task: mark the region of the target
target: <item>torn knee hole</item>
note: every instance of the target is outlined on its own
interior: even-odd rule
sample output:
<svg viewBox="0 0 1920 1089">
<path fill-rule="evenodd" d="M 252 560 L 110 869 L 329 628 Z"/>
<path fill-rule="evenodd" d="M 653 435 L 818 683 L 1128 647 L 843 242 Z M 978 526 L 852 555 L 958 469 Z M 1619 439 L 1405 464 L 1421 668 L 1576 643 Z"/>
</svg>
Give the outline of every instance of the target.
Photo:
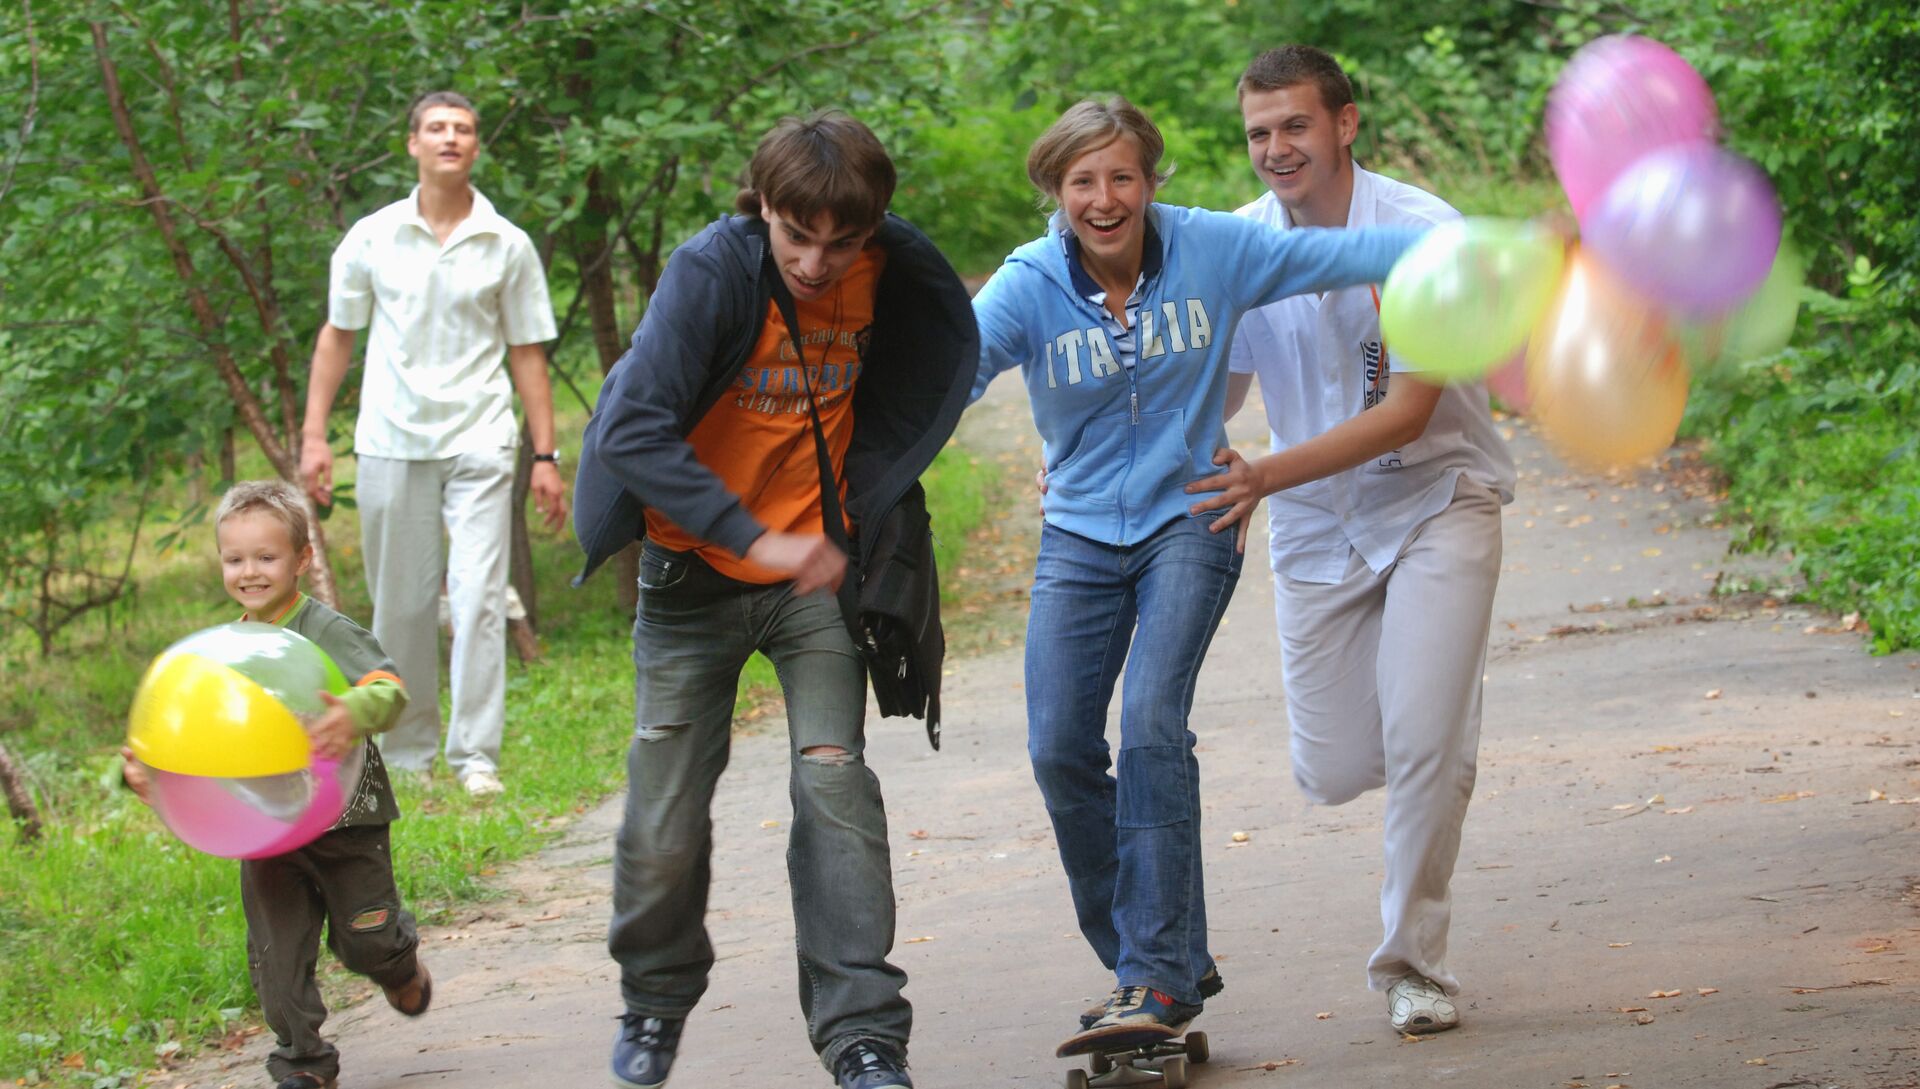
<svg viewBox="0 0 1920 1089">
<path fill-rule="evenodd" d="M 830 745 L 818 745 L 803 749 L 801 755 L 803 759 L 809 762 L 826 766 L 843 766 L 853 761 L 853 754 L 841 747 Z"/>
<path fill-rule="evenodd" d="M 349 922 L 349 929 L 358 932 L 364 932 L 377 930 L 385 926 L 392 916 L 391 910 L 386 908 L 365 910 L 353 916 Z"/>
<path fill-rule="evenodd" d="M 634 734 L 637 740 L 647 742 L 654 742 L 664 740 L 686 730 L 688 723 L 671 723 L 659 725 L 637 727 Z"/>
</svg>

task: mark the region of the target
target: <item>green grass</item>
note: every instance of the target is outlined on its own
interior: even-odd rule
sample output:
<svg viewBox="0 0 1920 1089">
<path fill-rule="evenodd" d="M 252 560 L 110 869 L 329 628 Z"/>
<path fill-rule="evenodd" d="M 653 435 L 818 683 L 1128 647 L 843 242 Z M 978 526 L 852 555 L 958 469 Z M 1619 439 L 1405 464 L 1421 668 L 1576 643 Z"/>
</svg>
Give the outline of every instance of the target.
<svg viewBox="0 0 1920 1089">
<path fill-rule="evenodd" d="M 68 629 L 62 650 L 44 661 L 18 632 L 0 651 L 9 683 L 0 695 L 0 736 L 29 767 L 48 828 L 31 847 L 0 829 L 0 1004 L 7 1026 L 0 1038 L 0 1081 L 98 1088 L 135 1084 L 165 1053 L 189 1051 L 232 1020 L 254 1017 L 256 1006 L 247 977 L 236 864 L 186 849 L 116 783 L 125 711 L 146 662 L 172 639 L 234 616 L 207 548 L 142 558 L 138 590 L 130 601 Z M 445 918 L 456 903 L 487 897 L 494 867 L 539 849 L 566 820 L 621 788 L 632 713 L 630 615 L 617 604 L 612 580 L 603 573 L 578 592 L 567 587 L 579 555 L 569 540 L 535 535 L 543 658 L 527 665 L 510 659 L 507 732 L 502 758 L 510 792 L 487 804 L 474 804 L 444 775 L 430 790 L 396 780 L 402 818 L 393 829 L 397 876 L 408 907 L 428 921 Z M 962 451 L 947 450 L 926 478 L 943 568 L 956 569 L 968 532 L 984 515 L 992 472 Z M 326 523 L 347 613 L 367 616 L 353 512 L 342 510 Z M 743 675 L 740 709 L 764 713 L 778 706 L 772 666 L 757 657 Z"/>
</svg>

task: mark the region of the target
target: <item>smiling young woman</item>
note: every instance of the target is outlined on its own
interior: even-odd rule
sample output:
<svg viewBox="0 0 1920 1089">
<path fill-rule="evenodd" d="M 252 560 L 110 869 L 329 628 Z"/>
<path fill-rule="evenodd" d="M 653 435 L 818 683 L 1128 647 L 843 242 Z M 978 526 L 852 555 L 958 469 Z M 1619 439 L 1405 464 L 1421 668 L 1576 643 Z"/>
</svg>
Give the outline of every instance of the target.
<svg viewBox="0 0 1920 1089">
<path fill-rule="evenodd" d="M 1016 250 L 975 299 L 982 356 L 974 397 L 1001 371 L 1021 367 L 1043 444 L 1048 486 L 1026 646 L 1029 750 L 1067 873 L 1082 933 L 1114 979 L 1114 993 L 1060 1050 L 1069 1055 L 1126 1039 L 1166 1039 L 1221 987 L 1208 949 L 1199 843 L 1199 770 L 1188 722 L 1198 670 L 1240 573 L 1244 511 L 1190 513 L 1186 482 L 1213 473 L 1214 451 L 1225 444 L 1222 420 L 1231 332 L 1245 311 L 1289 295 L 1381 280 L 1419 231 L 1281 231 L 1229 214 L 1157 203 L 1164 142 L 1151 120 L 1118 97 L 1080 102 L 1033 143 L 1026 166 L 1032 183 L 1057 209 L 1044 235 Z M 1127 666 L 1117 776 L 1104 735 L 1109 704 L 1122 666 Z"/>
</svg>

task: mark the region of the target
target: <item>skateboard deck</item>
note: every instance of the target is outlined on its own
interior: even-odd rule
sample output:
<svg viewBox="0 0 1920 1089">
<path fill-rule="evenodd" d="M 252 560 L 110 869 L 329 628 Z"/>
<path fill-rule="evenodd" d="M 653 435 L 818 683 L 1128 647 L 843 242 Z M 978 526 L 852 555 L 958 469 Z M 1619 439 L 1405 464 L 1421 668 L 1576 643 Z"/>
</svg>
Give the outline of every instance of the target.
<svg viewBox="0 0 1920 1089">
<path fill-rule="evenodd" d="M 1211 1055 L 1206 1033 L 1188 1030 L 1188 1025 L 1172 1026 L 1114 1026 L 1083 1032 L 1062 1043 L 1056 1053 L 1061 1057 L 1089 1056 L 1089 1069 L 1071 1069 L 1066 1076 L 1067 1089 L 1102 1089 L 1114 1086 L 1160 1085 L 1168 1089 L 1183 1089 L 1187 1084 L 1188 1065 L 1206 1062 Z"/>
</svg>

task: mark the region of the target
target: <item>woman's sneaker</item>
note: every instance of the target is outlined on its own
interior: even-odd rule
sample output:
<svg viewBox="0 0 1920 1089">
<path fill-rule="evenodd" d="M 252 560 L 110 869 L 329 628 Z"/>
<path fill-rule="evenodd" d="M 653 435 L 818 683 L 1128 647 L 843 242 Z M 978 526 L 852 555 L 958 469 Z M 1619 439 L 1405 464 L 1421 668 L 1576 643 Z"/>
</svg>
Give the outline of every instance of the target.
<svg viewBox="0 0 1920 1089">
<path fill-rule="evenodd" d="M 1084 1010 L 1080 1017 L 1080 1027 L 1083 1032 L 1091 1028 L 1098 1020 L 1104 1016 L 1120 993 L 1120 989 L 1116 988 L 1105 1000 Z M 1198 982 L 1197 989 L 1203 1000 L 1212 998 L 1224 990 L 1224 981 L 1218 970 L 1217 965 L 1212 965 Z"/>
<path fill-rule="evenodd" d="M 1387 994 L 1390 1022 L 1395 1029 L 1403 1033 L 1417 1035 L 1434 1033 L 1456 1028 L 1461 1021 L 1456 1004 L 1437 984 L 1416 973 L 1397 980 L 1388 989 Z"/>
<path fill-rule="evenodd" d="M 1179 1037 L 1188 1025 L 1202 1010 L 1202 1006 L 1183 1003 L 1160 991 L 1144 986 L 1127 986 L 1119 989 L 1109 1002 L 1103 1015 L 1091 1026 L 1065 1041 L 1055 1050 L 1058 1057 L 1066 1057 L 1114 1048 L 1126 1048 Z"/>
</svg>

